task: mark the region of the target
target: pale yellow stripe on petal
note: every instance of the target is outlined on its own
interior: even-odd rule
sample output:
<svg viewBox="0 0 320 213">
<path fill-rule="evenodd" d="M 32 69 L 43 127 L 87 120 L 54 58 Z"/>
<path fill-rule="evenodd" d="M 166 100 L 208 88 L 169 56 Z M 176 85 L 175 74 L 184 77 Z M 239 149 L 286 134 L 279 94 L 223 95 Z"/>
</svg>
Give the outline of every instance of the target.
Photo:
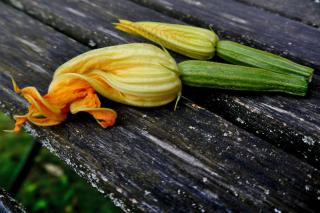
<svg viewBox="0 0 320 213">
<path fill-rule="evenodd" d="M 102 77 L 114 88 L 122 92 L 130 94 L 141 94 L 139 95 L 148 94 L 154 94 L 163 93 L 174 90 L 176 89 L 180 82 L 176 81 L 172 82 L 172 81 L 165 83 L 167 84 L 162 83 L 158 83 L 156 82 L 152 84 L 142 84 L 138 85 L 128 84 L 117 81 L 117 80 L 113 75 L 109 73 L 105 73 Z"/>
</svg>

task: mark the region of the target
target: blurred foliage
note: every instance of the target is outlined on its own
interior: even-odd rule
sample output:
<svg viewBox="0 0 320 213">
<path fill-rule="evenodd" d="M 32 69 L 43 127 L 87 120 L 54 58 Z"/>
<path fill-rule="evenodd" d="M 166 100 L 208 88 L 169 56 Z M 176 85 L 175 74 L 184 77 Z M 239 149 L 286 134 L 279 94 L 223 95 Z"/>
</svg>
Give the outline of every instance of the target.
<svg viewBox="0 0 320 213">
<path fill-rule="evenodd" d="M 26 207 L 28 212 L 104 212 L 108 213 L 115 212 L 122 212 L 119 208 L 115 207 L 111 201 L 104 197 L 76 174 L 56 157 L 45 149 L 42 149 L 37 157 L 29 175 L 23 184 L 16 198 L 20 202 Z M 26 133 L 14 134 L 5 133 L 1 130 L 12 128 L 12 121 L 0 112 L 0 187 L 8 190 L 8 188 L 20 161 L 26 153 L 34 139 Z"/>
</svg>

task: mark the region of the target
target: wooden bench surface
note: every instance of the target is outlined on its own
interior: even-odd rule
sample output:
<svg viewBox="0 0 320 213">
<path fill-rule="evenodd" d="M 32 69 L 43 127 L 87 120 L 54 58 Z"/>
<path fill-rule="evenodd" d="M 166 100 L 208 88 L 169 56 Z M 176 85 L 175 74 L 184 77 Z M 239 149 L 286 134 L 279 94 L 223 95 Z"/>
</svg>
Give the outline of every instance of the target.
<svg viewBox="0 0 320 213">
<path fill-rule="evenodd" d="M 311 84 L 308 96 L 304 98 L 273 94 L 255 94 L 204 89 L 185 88 L 177 111 L 173 112 L 173 105 L 151 109 L 143 109 L 122 105 L 103 99 L 104 105 L 113 107 L 120 114 L 116 126 L 105 130 L 100 128 L 94 120 L 85 115 L 71 116 L 63 125 L 47 128 L 41 128 L 28 124 L 25 129 L 38 138 L 42 144 L 72 167 L 75 171 L 125 210 L 139 210 L 151 212 L 220 211 L 256 211 L 262 209 L 268 211 L 315 212 L 320 198 L 319 160 L 320 148 L 320 80 L 319 76 L 320 54 L 320 29 L 303 23 L 318 23 L 306 20 L 302 23 L 291 15 L 277 15 L 269 11 L 275 11 L 280 14 L 287 13 L 280 8 L 267 11 L 233 0 L 190 1 L 180 0 L 147 1 L 143 0 L 92 1 L 58 0 L 52 1 L 4 0 L 8 4 L 0 3 L 0 103 L 0 110 L 11 115 L 25 113 L 28 103 L 12 91 L 10 76 L 14 77 L 20 86 L 36 86 L 43 95 L 50 82 L 52 74 L 57 67 L 69 59 L 91 48 L 144 40 L 127 35 L 114 29 L 112 23 L 118 19 L 166 21 L 176 23 L 186 23 L 206 27 L 210 24 L 218 32 L 220 37 L 234 40 L 274 52 L 316 68 L 316 74 Z M 314 3 L 312 8 L 319 6 Z M 179 60 L 185 59 L 179 55 Z"/>
<path fill-rule="evenodd" d="M 23 207 L 12 198 L 7 192 L 0 188 L 0 213 L 24 213 L 26 212 Z"/>
</svg>

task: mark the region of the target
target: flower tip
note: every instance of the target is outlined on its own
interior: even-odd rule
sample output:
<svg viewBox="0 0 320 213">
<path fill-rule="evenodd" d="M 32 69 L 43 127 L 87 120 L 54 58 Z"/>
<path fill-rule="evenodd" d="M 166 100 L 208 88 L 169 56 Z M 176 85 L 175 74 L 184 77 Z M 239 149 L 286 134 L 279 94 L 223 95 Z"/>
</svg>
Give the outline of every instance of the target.
<svg viewBox="0 0 320 213">
<path fill-rule="evenodd" d="M 117 115 L 117 114 L 114 110 L 107 108 L 99 108 L 97 109 L 87 110 L 88 114 L 89 113 L 94 117 L 101 127 L 106 128 L 114 125 L 116 121 Z"/>
<path fill-rule="evenodd" d="M 22 128 L 20 127 L 16 128 L 16 126 L 14 129 L 10 130 L 1 130 L 6 133 L 16 134 L 20 133 Z"/>
<path fill-rule="evenodd" d="M 19 133 L 21 131 L 22 127 L 22 126 L 28 119 L 26 115 L 18 116 L 17 114 L 15 117 L 14 115 L 15 122 L 15 126 L 13 130 L 4 130 L 7 132 L 15 133 Z"/>
<path fill-rule="evenodd" d="M 3 132 L 10 133 L 19 133 L 21 131 L 22 127 L 22 126 L 27 120 L 26 116 L 14 116 L 14 118 L 16 121 L 14 129 L 10 130 L 2 130 Z"/>
<path fill-rule="evenodd" d="M 112 25 L 116 26 L 120 24 L 122 21 L 122 19 L 118 19 L 118 22 L 113 22 Z"/>
<path fill-rule="evenodd" d="M 127 20 L 121 19 L 119 19 L 118 22 L 111 23 L 116 27 L 116 28 L 122 25 L 129 24 L 133 23 L 132 22 Z"/>
<path fill-rule="evenodd" d="M 121 31 L 134 35 L 139 35 L 135 30 L 134 23 L 128 20 L 120 19 L 119 19 L 117 23 L 114 23 L 115 28 Z"/>
<path fill-rule="evenodd" d="M 119 19 L 118 22 L 121 23 L 133 23 L 131 21 L 124 19 Z"/>
<path fill-rule="evenodd" d="M 16 131 L 12 130 L 2 130 L 2 132 L 9 133 L 18 133 Z"/>
<path fill-rule="evenodd" d="M 115 122 L 116 122 L 116 118 L 112 118 L 114 119 L 104 120 L 97 120 L 98 124 L 102 127 L 105 128 L 109 127 L 114 126 Z"/>
<path fill-rule="evenodd" d="M 13 89 L 16 93 L 20 93 L 21 91 L 21 90 L 18 86 L 13 77 L 11 77 L 12 85 L 13 85 Z"/>
</svg>

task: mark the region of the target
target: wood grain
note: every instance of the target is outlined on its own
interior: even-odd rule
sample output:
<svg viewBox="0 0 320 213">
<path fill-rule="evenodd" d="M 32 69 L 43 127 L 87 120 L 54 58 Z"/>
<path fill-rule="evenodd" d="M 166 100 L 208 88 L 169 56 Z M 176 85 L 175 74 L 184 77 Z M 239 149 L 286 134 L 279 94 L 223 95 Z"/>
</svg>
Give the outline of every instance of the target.
<svg viewBox="0 0 320 213">
<path fill-rule="evenodd" d="M 250 5 L 265 9 L 266 10 L 289 18 L 295 20 L 300 21 L 309 25 L 319 28 L 320 26 L 320 2 L 316 0 L 306 0 L 302 2 L 299 0 L 280 0 L 282 1 L 274 0 L 270 0 L 266 1 L 262 0 L 237 0 L 238 1 Z"/>
<path fill-rule="evenodd" d="M 4 189 L 0 188 L 0 212 L 3 213 L 24 213 L 26 212 L 23 207 L 12 198 Z"/>
<path fill-rule="evenodd" d="M 249 93 L 239 93 L 217 90 L 186 88 L 183 90 L 184 95 L 211 110 L 222 115 L 232 122 L 261 137 L 278 147 L 308 162 L 314 166 L 320 169 L 320 99 L 320 84 L 319 77 L 315 76 L 310 88 L 308 96 L 303 98 L 273 94 Z M 136 41 L 145 41 L 140 39 L 115 30 L 111 23 L 115 22 L 120 18 L 135 20 L 153 20 L 179 23 L 183 23 L 175 19 L 167 17 L 159 13 L 131 2 L 123 0 L 114 1 L 107 6 L 103 0 L 97 0 L 93 3 L 85 0 L 79 1 L 64 1 L 60 0 L 50 1 L 46 0 L 38 1 L 16 0 L 21 4 L 17 6 L 27 13 L 64 33 L 89 46 L 100 47 L 105 45 Z M 311 28 L 295 22 L 293 28 L 298 24 L 302 29 L 306 28 L 317 34 L 318 32 Z M 287 35 L 286 31 L 282 32 L 277 32 L 280 40 Z M 309 35 L 301 31 L 297 39 L 301 38 Z M 277 22 L 284 21 L 291 21 L 278 16 Z M 207 21 L 206 17 L 201 23 L 199 19 L 200 26 L 204 26 Z M 304 56 L 309 57 L 305 50 L 301 60 L 307 61 Z M 204 14 L 193 13 L 201 18 L 205 15 Z M 231 29 L 223 26 L 226 33 Z M 315 46 L 320 43 L 313 42 L 309 44 Z M 165 1 L 151 3 L 159 6 L 160 3 Z M 178 60 L 184 60 L 185 58 L 179 56 Z M 182 11 L 187 10 L 186 6 Z M 127 11 L 129 7 L 131 12 Z"/>
<path fill-rule="evenodd" d="M 26 124 L 26 130 L 39 139 L 42 144 L 64 161 L 102 193 L 112 198 L 114 202 L 125 210 L 156 212 L 182 212 L 217 211 L 222 212 L 235 211 L 257 211 L 261 209 L 268 211 L 278 210 L 296 212 L 301 211 L 316 212 L 315 204 L 319 195 L 319 171 L 307 164 L 228 122 L 222 118 L 206 110 L 183 98 L 177 112 L 172 111 L 172 105 L 152 109 L 142 109 L 116 104 L 104 99 L 104 106 L 109 105 L 119 113 L 119 119 L 115 128 L 101 129 L 94 120 L 85 115 L 70 116 L 69 120 L 60 126 L 45 128 Z M 36 85 L 43 94 L 50 80 L 53 70 L 63 62 L 80 53 L 88 50 L 88 48 L 23 14 L 0 3 L 0 20 L 1 35 L 0 40 L 0 53 L 3 57 L 0 61 L 0 109 L 11 115 L 26 112 L 27 103 L 11 90 L 10 76 L 14 77 L 21 86 Z"/>
</svg>

